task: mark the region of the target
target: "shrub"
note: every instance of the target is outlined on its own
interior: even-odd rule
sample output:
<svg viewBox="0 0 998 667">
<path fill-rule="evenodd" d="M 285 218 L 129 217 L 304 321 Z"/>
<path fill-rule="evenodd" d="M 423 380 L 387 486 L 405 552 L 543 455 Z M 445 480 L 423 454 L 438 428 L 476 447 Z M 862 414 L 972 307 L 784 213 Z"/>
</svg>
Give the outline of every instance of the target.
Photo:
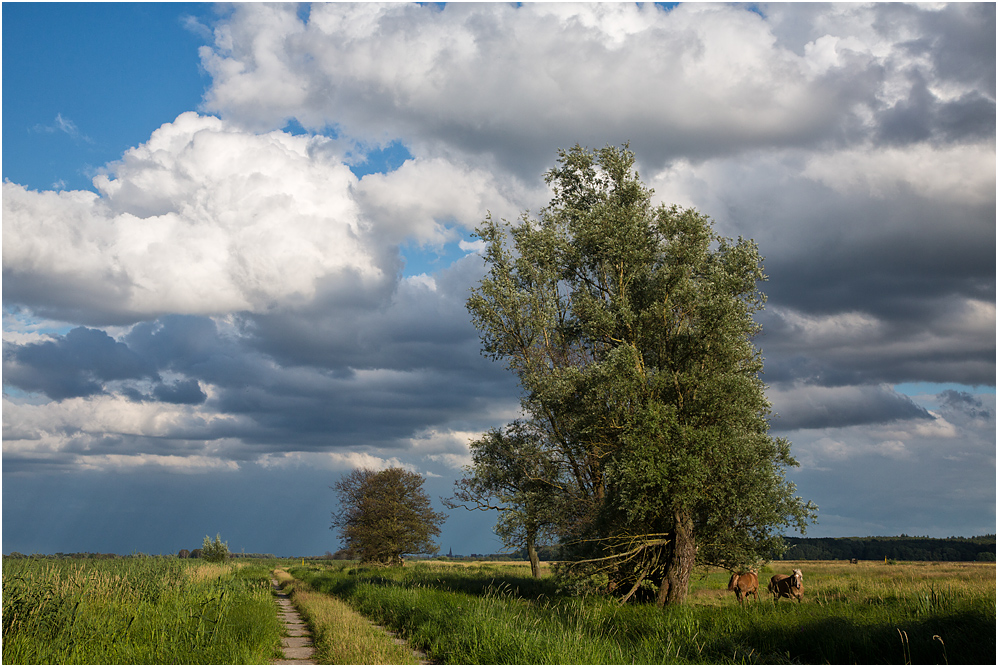
<svg viewBox="0 0 998 667">
<path fill-rule="evenodd" d="M 201 558 L 206 561 L 215 563 L 224 562 L 228 557 L 228 550 L 227 543 L 221 542 L 219 534 L 216 534 L 214 544 L 207 535 L 204 539 L 201 551 Z"/>
</svg>

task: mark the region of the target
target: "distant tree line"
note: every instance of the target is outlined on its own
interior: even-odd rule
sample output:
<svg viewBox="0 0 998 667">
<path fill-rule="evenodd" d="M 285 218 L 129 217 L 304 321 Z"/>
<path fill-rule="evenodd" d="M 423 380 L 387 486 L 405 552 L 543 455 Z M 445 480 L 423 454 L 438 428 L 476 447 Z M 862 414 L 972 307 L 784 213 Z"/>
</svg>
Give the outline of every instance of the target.
<svg viewBox="0 0 998 667">
<path fill-rule="evenodd" d="M 103 553 L 79 552 L 69 553 L 57 552 L 53 554 L 44 554 L 34 553 L 29 555 L 14 551 L 9 554 L 4 556 L 4 558 L 18 559 L 33 558 L 83 559 L 113 559 L 135 557 L 150 557 L 145 554 L 139 553 L 130 554 L 125 556 L 112 553 Z"/>
<path fill-rule="evenodd" d="M 540 561 L 558 561 L 561 557 L 561 547 L 557 545 L 537 546 L 536 550 Z M 526 547 L 525 547 L 511 553 L 512 558 L 516 560 L 526 560 L 528 556 Z"/>
<path fill-rule="evenodd" d="M 91 559 L 151 558 L 199 558 L 201 550 L 196 548 L 193 552 L 183 549 L 176 555 L 153 555 L 137 552 L 123 555 L 112 553 L 82 552 L 45 554 L 25 554 L 15 551 L 3 557 L 14 559 L 41 558 L 72 559 L 80 560 Z M 275 554 L 265 553 L 228 553 L 227 558 L 254 559 L 276 559 Z"/>
<path fill-rule="evenodd" d="M 781 560 L 840 560 L 844 559 L 873 560 L 938 561 L 995 561 L 996 545 L 995 535 L 986 535 L 967 538 L 956 537 L 944 538 L 915 537 L 903 535 L 896 537 L 875 537 L 811 538 L 789 537 L 784 538 L 789 547 L 783 555 Z"/>
</svg>

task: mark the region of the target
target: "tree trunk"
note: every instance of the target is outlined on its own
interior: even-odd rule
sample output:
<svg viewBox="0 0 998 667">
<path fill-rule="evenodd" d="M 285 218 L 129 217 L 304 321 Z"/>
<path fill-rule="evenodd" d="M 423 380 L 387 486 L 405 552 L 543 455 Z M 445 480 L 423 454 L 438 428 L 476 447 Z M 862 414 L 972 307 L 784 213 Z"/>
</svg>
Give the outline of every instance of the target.
<svg viewBox="0 0 998 667">
<path fill-rule="evenodd" d="M 677 511 L 674 516 L 675 524 L 668 550 L 665 575 L 660 586 L 656 602 L 659 607 L 669 604 L 681 604 L 685 602 L 688 591 L 690 578 L 695 561 L 696 547 L 692 520 L 686 512 Z"/>
<path fill-rule="evenodd" d="M 530 561 L 532 576 L 539 579 L 541 577 L 539 557 L 537 551 L 535 541 L 535 532 L 528 532 L 526 543 L 528 556 Z"/>
</svg>

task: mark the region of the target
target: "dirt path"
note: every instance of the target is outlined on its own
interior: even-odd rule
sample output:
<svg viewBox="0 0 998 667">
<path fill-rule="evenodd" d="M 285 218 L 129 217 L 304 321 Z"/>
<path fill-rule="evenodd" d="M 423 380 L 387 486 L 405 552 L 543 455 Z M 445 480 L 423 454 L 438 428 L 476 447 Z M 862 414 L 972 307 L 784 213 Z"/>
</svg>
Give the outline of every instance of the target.
<svg viewBox="0 0 998 667">
<path fill-rule="evenodd" d="M 313 659 L 314 649 L 309 631 L 298 612 L 291 603 L 288 595 L 281 590 L 276 579 L 272 578 L 271 582 L 277 603 L 281 609 L 281 615 L 289 636 L 282 638 L 284 659 L 275 660 L 273 664 L 284 665 L 314 665 L 318 663 Z"/>
</svg>

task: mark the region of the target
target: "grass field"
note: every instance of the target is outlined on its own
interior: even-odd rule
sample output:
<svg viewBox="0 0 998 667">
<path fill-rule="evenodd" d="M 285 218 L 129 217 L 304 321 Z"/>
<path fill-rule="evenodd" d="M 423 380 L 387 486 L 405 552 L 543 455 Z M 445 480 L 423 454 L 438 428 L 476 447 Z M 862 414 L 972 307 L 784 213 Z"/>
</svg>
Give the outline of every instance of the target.
<svg viewBox="0 0 998 667">
<path fill-rule="evenodd" d="M 269 568 L 261 564 L 229 563 L 214 565 L 201 561 L 160 558 L 137 558 L 105 560 L 3 559 L 2 611 L 3 635 L 3 664 L 263 664 L 279 655 L 281 631 L 269 584 Z"/>
<path fill-rule="evenodd" d="M 371 629 L 341 603 L 399 634 L 436 662 L 456 664 L 732 664 L 773 663 L 995 664 L 995 565 L 982 563 L 863 563 L 825 562 L 775 563 L 759 574 L 764 586 L 770 575 L 800 567 L 804 573 L 804 601 L 770 601 L 765 594 L 741 608 L 726 588 L 729 573 L 715 570 L 693 579 L 688 605 L 661 610 L 650 604 L 621 605 L 605 597 L 575 598 L 559 594 L 550 575 L 534 580 L 526 563 L 411 563 L 402 568 L 361 568 L 349 562 L 239 561 L 218 565 L 167 558 L 93 560 L 3 559 L 3 664 L 266 664 L 278 655 L 282 630 L 268 584 L 271 571 L 280 566 L 305 583 L 296 588 L 325 663 L 411 663 L 408 651 L 386 645 L 384 636 L 361 637 Z M 349 634 L 358 653 L 344 654 L 343 632 Z"/>
<path fill-rule="evenodd" d="M 317 564 L 289 568 L 315 590 L 336 595 L 368 617 L 400 633 L 436 661 L 461 664 L 788 663 L 910 663 L 995 664 L 995 565 L 974 563 L 850 564 L 842 562 L 777 563 L 761 572 L 760 579 L 800 566 L 804 572 L 804 603 L 783 600 L 774 605 L 763 590 L 761 600 L 740 608 L 727 588 L 728 572 L 710 572 L 694 581 L 688 606 L 662 609 L 646 604 L 624 605 L 602 598 L 577 599 L 559 595 L 551 578 L 531 579 L 527 564 L 451 564 L 423 562 L 396 569 L 368 569 L 346 564 Z"/>
</svg>

